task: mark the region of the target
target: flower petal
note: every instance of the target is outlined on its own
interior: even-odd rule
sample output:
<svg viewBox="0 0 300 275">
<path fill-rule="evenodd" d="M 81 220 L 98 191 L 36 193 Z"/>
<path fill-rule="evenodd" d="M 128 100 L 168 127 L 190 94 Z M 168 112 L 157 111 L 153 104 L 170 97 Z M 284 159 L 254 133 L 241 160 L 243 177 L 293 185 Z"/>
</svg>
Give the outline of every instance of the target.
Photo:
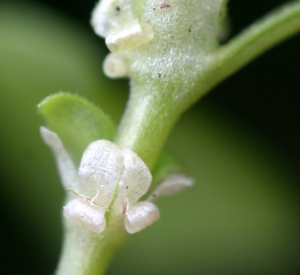
<svg viewBox="0 0 300 275">
<path fill-rule="evenodd" d="M 140 231 L 148 226 L 152 224 L 160 218 L 160 214 L 159 210 L 156 205 L 150 202 L 146 201 L 142 201 L 137 203 L 131 207 L 127 210 L 125 219 L 124 221 L 125 227 L 128 233 L 132 234 Z"/>
<path fill-rule="evenodd" d="M 92 14 L 91 24 L 96 34 L 102 37 L 106 37 L 111 30 L 113 28 L 121 26 L 124 22 L 128 21 L 128 18 L 134 18 L 130 1 L 118 0 L 117 1 L 111 0 L 101 0 L 96 6 L 93 11 Z"/>
<path fill-rule="evenodd" d="M 152 178 L 151 174 L 148 168 L 144 162 L 131 150 L 127 148 L 123 148 L 121 153 L 123 158 L 124 164 L 124 168 L 119 183 L 119 196 L 122 198 L 127 198 L 130 205 L 134 204 L 147 192 L 150 186 Z"/>
<path fill-rule="evenodd" d="M 132 49 L 148 42 L 153 39 L 154 35 L 151 25 L 145 22 L 140 22 L 134 13 L 131 1 L 121 0 L 116 1 L 108 0 L 103 0 L 94 8 L 92 15 L 91 23 L 96 34 L 106 38 L 105 43 L 112 53 L 120 53 Z"/>
<path fill-rule="evenodd" d="M 141 22 L 136 18 L 131 20 L 123 23 L 122 27 L 116 28 L 109 32 L 109 33 L 106 37 L 105 42 L 107 46 L 112 53 L 119 53 L 130 50 L 148 42 L 153 39 L 154 35 L 152 28 L 149 24 L 145 22 Z"/>
<path fill-rule="evenodd" d="M 165 196 L 170 196 L 175 194 L 181 191 L 183 188 L 188 187 L 193 185 L 193 179 L 189 178 L 182 174 L 171 174 L 171 175 L 166 178 L 166 179 L 162 181 L 162 183 L 158 185 L 154 191 L 147 199 L 148 201 L 152 201 L 160 197 Z"/>
<path fill-rule="evenodd" d="M 81 160 L 78 174 L 81 180 L 82 193 L 90 198 L 93 198 L 93 201 L 100 206 L 108 207 L 113 198 L 116 186 L 119 180 L 123 167 L 123 159 L 121 155 L 121 150 L 118 146 L 111 142 L 106 140 L 98 140 L 90 144 L 85 151 Z"/>
<path fill-rule="evenodd" d="M 106 220 L 104 216 L 107 209 L 97 206 L 93 206 L 88 204 L 80 198 L 75 198 L 69 202 L 64 208 L 63 214 L 67 218 L 77 223 L 81 224 L 89 230 L 98 234 L 102 232 L 105 228 L 106 224 Z"/>
<path fill-rule="evenodd" d="M 40 127 L 40 131 L 42 138 L 46 144 L 50 147 L 55 157 L 59 173 L 64 188 L 67 190 L 68 188 L 77 189 L 79 188 L 79 180 L 76 169 L 70 157 L 60 139 L 57 134 L 51 131 L 45 127 Z"/>
</svg>

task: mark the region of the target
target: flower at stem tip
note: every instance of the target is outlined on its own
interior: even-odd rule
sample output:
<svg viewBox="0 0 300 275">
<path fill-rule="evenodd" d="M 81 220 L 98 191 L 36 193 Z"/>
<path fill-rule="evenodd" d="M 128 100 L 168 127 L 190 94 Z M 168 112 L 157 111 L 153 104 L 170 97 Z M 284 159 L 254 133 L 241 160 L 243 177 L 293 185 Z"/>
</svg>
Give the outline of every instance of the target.
<svg viewBox="0 0 300 275">
<path fill-rule="evenodd" d="M 156 221 L 160 218 L 160 213 L 158 208 L 152 201 L 161 196 L 170 195 L 176 193 L 186 186 L 192 185 L 192 180 L 181 175 L 173 175 L 169 177 L 158 186 L 146 201 L 138 201 L 144 195 L 145 195 L 149 188 L 152 180 L 151 174 L 145 163 L 131 150 L 127 148 L 120 148 L 115 144 L 107 140 L 98 140 L 91 143 L 86 149 L 83 154 L 78 170 L 76 168 L 71 158 L 57 134 L 44 127 L 40 128 L 41 135 L 44 141 L 52 150 L 55 157 L 63 186 L 66 191 L 76 196 L 68 201 L 62 212 L 65 217 L 77 223 L 81 224 L 89 230 L 98 234 L 104 231 L 108 219 L 120 218 L 124 219 L 124 226 L 128 233 L 135 233 L 142 230 Z"/>
</svg>

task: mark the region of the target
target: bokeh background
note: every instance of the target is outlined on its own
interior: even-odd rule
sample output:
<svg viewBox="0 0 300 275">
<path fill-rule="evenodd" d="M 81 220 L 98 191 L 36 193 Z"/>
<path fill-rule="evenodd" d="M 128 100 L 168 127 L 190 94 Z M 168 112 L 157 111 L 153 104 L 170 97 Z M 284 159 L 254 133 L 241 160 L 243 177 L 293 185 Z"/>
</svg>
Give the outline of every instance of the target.
<svg viewBox="0 0 300 275">
<path fill-rule="evenodd" d="M 299 214 L 300 114 L 299 106 L 300 76 L 299 35 L 269 51 L 220 85 L 187 112 L 177 124 L 166 145 L 181 157 L 196 181 L 195 186 L 171 198 L 165 198 L 158 202 L 162 216 L 159 222 L 131 238 L 128 244 L 117 256 L 108 270 L 108 274 L 232 274 L 276 274 L 295 275 L 300 273 L 300 218 Z M 102 107 L 118 123 L 128 95 L 128 80 L 110 80 L 103 75 L 101 67 L 103 58 L 107 53 L 103 40 L 95 36 L 89 24 L 90 13 L 96 1 L 47 0 L 33 1 L 0 0 L 0 191 L 1 235 L 0 256 L 0 274 L 53 274 L 59 254 L 61 242 L 61 209 L 64 195 L 60 185 L 51 153 L 39 138 L 38 129 L 43 122 L 36 112 L 36 105 L 45 97 L 58 91 L 69 91 L 82 95 Z M 287 1 L 280 0 L 241 1 L 230 0 L 229 7 L 231 22 L 231 37 L 273 8 Z"/>
</svg>

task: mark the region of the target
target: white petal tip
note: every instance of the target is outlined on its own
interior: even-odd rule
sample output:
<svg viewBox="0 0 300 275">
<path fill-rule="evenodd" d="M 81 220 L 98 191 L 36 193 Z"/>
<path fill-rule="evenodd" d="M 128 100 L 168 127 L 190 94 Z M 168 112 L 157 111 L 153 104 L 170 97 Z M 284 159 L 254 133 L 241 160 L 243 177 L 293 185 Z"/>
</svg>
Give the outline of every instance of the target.
<svg viewBox="0 0 300 275">
<path fill-rule="evenodd" d="M 69 188 L 78 189 L 79 184 L 79 180 L 77 176 L 77 172 L 72 160 L 65 148 L 63 144 L 58 135 L 47 128 L 42 126 L 40 129 L 40 133 L 43 140 L 51 149 L 54 155 L 57 165 L 62 182 L 63 185 L 66 190 Z"/>
<path fill-rule="evenodd" d="M 81 190 L 85 196 L 92 198 L 96 196 L 95 203 L 104 207 L 108 207 L 112 200 L 114 195 L 115 189 L 122 171 L 123 160 L 121 154 L 121 149 L 113 143 L 107 140 L 98 140 L 91 143 L 84 152 L 83 154 L 78 172 L 79 177 L 81 180 Z M 99 196 L 95 195 L 99 192 Z"/>
<path fill-rule="evenodd" d="M 120 27 L 112 29 L 108 34 L 106 38 L 105 42 L 107 46 L 112 53 L 119 53 L 130 50 L 148 42 L 153 39 L 154 35 L 152 28 L 148 23 L 142 22 L 140 23 L 138 19 L 134 19 L 127 22 Z"/>
<path fill-rule="evenodd" d="M 82 225 L 89 230 L 93 232 L 98 234 L 104 231 L 106 225 L 106 221 L 104 216 L 105 212 L 105 209 L 96 206 L 94 207 L 90 205 L 87 204 L 79 198 L 75 198 L 69 202 L 68 203 L 64 208 L 63 213 L 65 217 L 77 223 Z"/>
<path fill-rule="evenodd" d="M 100 3 L 96 5 L 96 6 L 92 12 L 92 17 L 90 22 L 96 34 L 102 37 L 105 37 L 107 34 L 107 32 L 110 28 L 110 23 L 108 18 L 106 14 L 105 15 L 105 10 L 103 10 L 103 8 L 100 1 Z"/>
<path fill-rule="evenodd" d="M 147 166 L 139 156 L 131 150 L 127 148 L 122 148 L 122 155 L 124 162 L 124 168 L 119 184 L 119 195 L 127 197 L 128 201 L 130 205 L 134 205 L 148 190 L 150 186 L 152 180 L 152 176 Z"/>
<path fill-rule="evenodd" d="M 40 133 L 42 138 L 47 145 L 52 145 L 50 144 L 56 143 L 59 138 L 58 138 L 57 134 L 51 131 L 47 128 L 43 126 L 41 126 L 40 129 Z"/>
<path fill-rule="evenodd" d="M 160 213 L 158 207 L 152 203 L 147 201 L 141 201 L 129 208 L 127 212 L 126 213 L 125 221 L 124 221 L 127 232 L 131 234 L 136 233 L 144 229 L 152 224 L 160 218 Z"/>
<path fill-rule="evenodd" d="M 147 200 L 153 201 L 153 200 L 163 196 L 170 196 L 175 194 L 179 192 L 186 187 L 189 187 L 193 185 L 194 181 L 193 179 L 185 176 L 186 175 L 180 174 L 173 174 L 169 176 L 164 180 L 162 182 L 154 191 Z"/>
</svg>

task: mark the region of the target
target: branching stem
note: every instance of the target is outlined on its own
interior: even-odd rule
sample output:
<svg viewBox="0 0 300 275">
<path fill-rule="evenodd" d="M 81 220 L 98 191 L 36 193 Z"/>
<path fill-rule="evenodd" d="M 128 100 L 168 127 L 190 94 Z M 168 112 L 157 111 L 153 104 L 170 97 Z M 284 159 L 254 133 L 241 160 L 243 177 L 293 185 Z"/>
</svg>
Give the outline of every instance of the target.
<svg viewBox="0 0 300 275">
<path fill-rule="evenodd" d="M 173 92 L 177 86 L 166 82 L 158 82 L 162 79 L 156 79 L 152 87 L 144 87 L 144 80 L 135 79 L 129 102 L 115 141 L 121 147 L 129 147 L 141 157 L 150 169 L 153 167 L 172 127 L 182 112 L 190 106 L 219 83 L 258 56 L 275 45 L 300 31 L 300 1 L 298 0 L 285 5 L 271 13 L 263 19 L 252 25 L 227 44 L 208 54 L 204 68 L 201 72 L 197 73 L 197 82 L 180 99 L 176 99 Z M 94 275 L 103 274 L 114 253 L 125 243 L 127 236 L 124 232 L 124 227 L 113 224 L 109 224 L 102 239 L 98 239 L 94 233 L 83 233 L 70 228 L 67 232 L 65 247 L 57 275 L 77 274 Z"/>
<path fill-rule="evenodd" d="M 120 145 L 129 147 L 139 155 L 147 164 L 151 168 L 154 164 L 163 145 L 173 125 L 182 112 L 195 102 L 219 83 L 253 60 L 261 54 L 282 41 L 294 35 L 300 31 L 300 0 L 289 3 L 277 9 L 258 22 L 253 24 L 226 45 L 222 46 L 208 57 L 209 61 L 204 72 L 200 72 L 197 82 L 197 87 L 191 90 L 187 95 L 184 102 L 179 106 L 167 98 L 160 102 L 155 99 L 155 95 L 165 93 L 164 90 L 157 91 L 153 86 L 151 101 L 142 97 L 146 94 L 142 87 L 138 87 L 139 91 L 139 95 L 132 94 L 115 141 Z M 177 110 L 176 115 L 171 111 L 172 108 Z"/>
</svg>

